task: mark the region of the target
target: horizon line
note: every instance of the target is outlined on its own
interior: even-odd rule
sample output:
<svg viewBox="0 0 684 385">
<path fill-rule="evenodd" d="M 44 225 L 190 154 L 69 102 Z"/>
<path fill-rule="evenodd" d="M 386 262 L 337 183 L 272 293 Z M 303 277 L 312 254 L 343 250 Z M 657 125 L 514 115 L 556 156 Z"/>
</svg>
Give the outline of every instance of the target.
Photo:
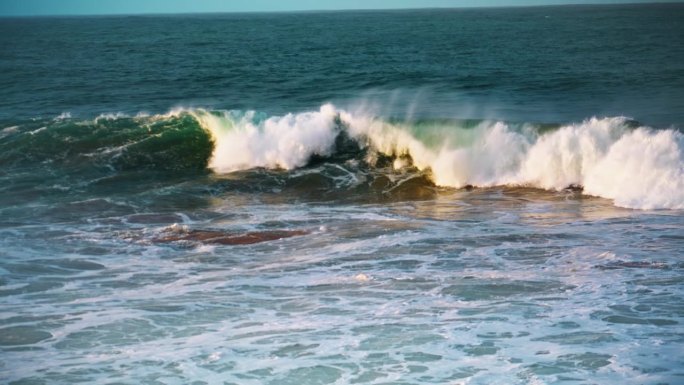
<svg viewBox="0 0 684 385">
<path fill-rule="evenodd" d="M 299 13 L 321 13 L 344 12 L 355 12 L 364 11 L 368 12 L 391 11 L 436 10 L 457 10 L 480 9 L 537 8 L 577 7 L 580 6 L 607 6 L 607 7 L 628 5 L 641 6 L 670 5 L 684 5 L 684 1 L 680 0 L 666 0 L 654 2 L 647 2 L 635 0 L 616 3 L 594 2 L 563 4 L 532 4 L 510 5 L 478 5 L 417 7 L 395 8 L 351 8 L 329 9 L 303 9 L 281 10 L 263 11 L 265 10 L 243 11 L 199 11 L 177 12 L 150 12 L 130 13 L 126 12 L 116 13 L 85 13 L 81 14 L 77 13 L 51 14 L 20 14 L 0 15 L 0 19 L 19 18 L 44 18 L 67 17 L 126 17 L 135 16 L 208 15 L 233 14 L 276 14 Z"/>
</svg>

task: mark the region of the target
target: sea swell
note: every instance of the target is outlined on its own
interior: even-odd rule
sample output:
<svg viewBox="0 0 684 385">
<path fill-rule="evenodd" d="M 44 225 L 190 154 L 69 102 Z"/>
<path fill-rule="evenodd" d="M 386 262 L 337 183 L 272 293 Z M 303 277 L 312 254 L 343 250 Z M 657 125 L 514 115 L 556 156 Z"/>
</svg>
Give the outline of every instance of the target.
<svg viewBox="0 0 684 385">
<path fill-rule="evenodd" d="M 178 109 L 162 115 L 127 116 L 120 114 L 104 115 L 92 120 L 79 120 L 65 115 L 51 120 L 37 120 L 3 129 L 0 139 L 0 163 L 7 169 L 38 164 L 58 165 L 76 172 L 84 168 L 98 168 L 111 173 L 142 169 L 194 173 L 207 169 L 218 175 L 246 175 L 263 170 L 284 174 L 290 182 L 306 180 L 321 188 L 349 190 L 363 183 L 380 185 L 383 192 L 409 182 L 420 185 L 456 188 L 474 187 L 517 186 L 559 191 L 570 187 L 583 190 L 584 194 L 611 199 L 617 206 L 640 209 L 684 209 L 684 135 L 675 129 L 656 130 L 622 117 L 593 118 L 577 123 L 556 126 L 496 121 L 423 120 L 413 121 L 392 120 L 366 111 L 344 110 L 327 103 L 317 110 L 276 116 L 250 111 L 213 111 L 202 109 Z"/>
</svg>

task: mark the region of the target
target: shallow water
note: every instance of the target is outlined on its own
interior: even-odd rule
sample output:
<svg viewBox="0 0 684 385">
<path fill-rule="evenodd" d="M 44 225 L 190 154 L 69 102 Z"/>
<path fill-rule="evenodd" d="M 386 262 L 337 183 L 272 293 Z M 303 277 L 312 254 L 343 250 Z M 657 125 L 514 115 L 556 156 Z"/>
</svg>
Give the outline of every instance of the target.
<svg viewBox="0 0 684 385">
<path fill-rule="evenodd" d="M 94 216 L 64 223 L 4 227 L 2 231 L 3 307 L 2 332 L 3 378 L 54 383 L 95 382 L 187 383 L 190 379 L 206 383 L 520 383 L 677 383 L 682 377 L 682 259 L 681 213 L 646 212 L 615 208 L 608 200 L 534 190 L 498 189 L 438 192 L 434 199 L 377 204 L 270 203 L 216 197 L 208 206 L 189 212 Z M 217 246 L 198 243 L 156 244 L 150 239 L 174 222 L 195 228 L 237 230 L 278 228 L 311 231 L 306 235 L 246 246 Z"/>
</svg>

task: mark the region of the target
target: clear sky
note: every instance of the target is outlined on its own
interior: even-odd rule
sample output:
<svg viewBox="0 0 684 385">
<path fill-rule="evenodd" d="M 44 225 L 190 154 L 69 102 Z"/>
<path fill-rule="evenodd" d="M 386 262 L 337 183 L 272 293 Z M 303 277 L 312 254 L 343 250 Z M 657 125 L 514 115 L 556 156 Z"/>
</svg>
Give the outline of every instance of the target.
<svg viewBox="0 0 684 385">
<path fill-rule="evenodd" d="M 589 3 L 608 4 L 632 2 L 651 3 L 657 1 L 649 0 L 486 0 L 0 0 L 0 16 L 33 15 L 70 15 L 115 14 L 172 13 L 216 12 L 247 12 L 311 10 L 427 8 L 432 7 L 459 7 L 516 6 L 571 4 L 585 4 Z M 682 2 L 682 0 L 663 0 L 667 2 Z"/>
</svg>

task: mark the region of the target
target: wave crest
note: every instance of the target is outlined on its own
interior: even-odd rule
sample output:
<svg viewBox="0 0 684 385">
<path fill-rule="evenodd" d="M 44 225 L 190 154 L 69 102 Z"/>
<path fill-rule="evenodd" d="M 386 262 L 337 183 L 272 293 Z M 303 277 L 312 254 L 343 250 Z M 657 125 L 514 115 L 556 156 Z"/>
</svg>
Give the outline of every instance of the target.
<svg viewBox="0 0 684 385">
<path fill-rule="evenodd" d="M 338 133 L 335 125 L 336 111 L 332 106 L 326 105 L 316 112 L 308 112 L 297 114 L 290 114 L 280 117 L 261 118 L 253 111 L 242 113 L 231 111 L 224 111 L 219 114 L 209 112 L 201 109 L 189 111 L 212 136 L 216 144 L 208 165 L 214 172 L 225 173 L 258 167 L 292 169 L 306 165 L 312 155 L 330 155 Z"/>
</svg>

